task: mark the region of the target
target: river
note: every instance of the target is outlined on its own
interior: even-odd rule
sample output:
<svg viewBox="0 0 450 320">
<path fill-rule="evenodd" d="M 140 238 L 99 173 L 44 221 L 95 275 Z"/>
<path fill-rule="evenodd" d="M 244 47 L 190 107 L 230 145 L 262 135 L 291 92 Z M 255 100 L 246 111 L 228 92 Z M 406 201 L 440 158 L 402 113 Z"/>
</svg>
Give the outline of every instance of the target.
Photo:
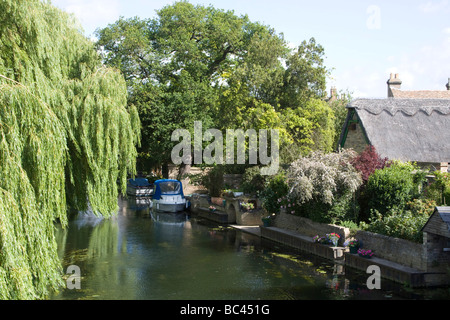
<svg viewBox="0 0 450 320">
<path fill-rule="evenodd" d="M 90 214 L 82 214 L 70 221 L 68 229 L 58 228 L 56 233 L 60 257 L 65 272 L 70 265 L 79 268 L 81 278 L 73 280 L 72 273 L 65 275 L 68 284 L 78 283 L 80 287 L 69 286 L 50 298 L 56 300 L 96 299 L 112 300 L 278 300 L 318 299 L 322 300 L 349 299 L 440 299 L 449 297 L 449 289 L 413 290 L 404 285 L 382 280 L 380 290 L 367 288 L 366 282 L 369 275 L 361 271 L 335 264 L 331 261 L 286 247 L 245 232 L 197 218 L 185 213 L 179 214 L 158 214 L 132 200 L 119 198 L 119 210 L 116 216 L 110 219 L 98 218 Z"/>
</svg>

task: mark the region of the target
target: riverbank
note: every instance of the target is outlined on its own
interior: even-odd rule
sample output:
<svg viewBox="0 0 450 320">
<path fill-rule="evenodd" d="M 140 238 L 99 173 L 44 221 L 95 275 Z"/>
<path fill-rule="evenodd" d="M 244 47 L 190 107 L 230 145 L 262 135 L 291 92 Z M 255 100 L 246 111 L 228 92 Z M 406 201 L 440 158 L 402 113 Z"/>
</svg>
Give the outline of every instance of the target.
<svg viewBox="0 0 450 320">
<path fill-rule="evenodd" d="M 412 268 L 375 256 L 369 259 L 361 257 L 357 254 L 352 254 L 343 247 L 333 247 L 313 242 L 312 238 L 299 234 L 295 232 L 275 227 L 260 227 L 261 237 L 268 239 L 320 256 L 360 270 L 366 271 L 369 266 L 374 265 L 380 267 L 381 277 L 397 282 L 409 285 L 414 288 L 438 285 L 430 274 L 414 268 Z"/>
<path fill-rule="evenodd" d="M 267 239 L 325 258 L 355 269 L 366 271 L 371 264 L 380 267 L 381 277 L 400 283 L 408 285 L 412 288 L 433 287 L 449 285 L 449 280 L 446 274 L 425 271 L 403 265 L 392 261 L 375 256 L 369 259 L 361 257 L 357 254 L 351 254 L 345 247 L 334 247 L 313 242 L 311 237 L 302 235 L 297 232 L 275 227 L 229 225 L 233 228 L 259 236 L 259 237 Z"/>
<path fill-rule="evenodd" d="M 421 244 L 362 231 L 358 231 L 356 237 L 364 240 L 365 248 L 375 248 L 376 255 L 369 259 L 361 257 L 356 254 L 351 254 L 346 247 L 334 247 L 313 242 L 313 236 L 335 232 L 341 235 L 341 245 L 346 240 L 356 236 L 350 236 L 350 229 L 339 226 L 312 222 L 311 220 L 282 213 L 275 220 L 272 226 L 263 226 L 261 219 L 261 212 L 248 213 L 239 210 L 239 200 L 235 198 L 231 199 L 226 199 L 223 206 L 216 204 L 217 210 L 213 212 L 207 209 L 208 202 L 205 196 L 193 198 L 193 213 L 210 220 L 220 223 L 224 223 L 236 229 L 316 255 L 339 263 L 351 268 L 366 271 L 369 266 L 374 265 L 379 267 L 381 277 L 416 288 L 425 287 L 450 286 L 450 278 L 447 272 L 426 270 L 427 263 L 424 257 L 426 246 Z"/>
</svg>

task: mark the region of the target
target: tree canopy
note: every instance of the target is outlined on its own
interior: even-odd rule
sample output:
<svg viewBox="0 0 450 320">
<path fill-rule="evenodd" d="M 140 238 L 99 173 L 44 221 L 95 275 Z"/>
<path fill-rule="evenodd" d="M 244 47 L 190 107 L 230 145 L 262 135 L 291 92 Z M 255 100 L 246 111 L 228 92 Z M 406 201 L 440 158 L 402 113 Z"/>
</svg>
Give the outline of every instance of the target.
<svg viewBox="0 0 450 320">
<path fill-rule="evenodd" d="M 203 128 L 232 129 L 279 129 L 286 159 L 293 158 L 289 154 L 307 153 L 315 149 L 331 151 L 334 132 L 331 128 L 334 111 L 323 101 L 325 94 L 327 70 L 323 63 L 324 49 L 312 38 L 292 50 L 282 36 L 272 28 L 257 22 L 252 22 L 247 15 L 238 16 L 232 11 L 226 11 L 209 6 L 194 5 L 182 0 L 158 10 L 155 18 L 148 19 L 132 18 L 122 18 L 105 28 L 97 30 L 98 47 L 103 53 L 104 62 L 109 65 L 118 68 L 124 73 L 130 95 L 129 104 L 136 105 L 142 122 L 142 146 L 140 150 L 140 159 L 148 158 L 147 166 L 157 166 L 170 161 L 170 151 L 175 144 L 170 139 L 173 129 L 182 128 L 193 131 L 194 121 L 203 121 Z"/>
<path fill-rule="evenodd" d="M 0 0 L 0 299 L 28 299 L 43 298 L 62 284 L 61 264 L 58 258 L 54 232 L 54 223 L 56 219 L 66 226 L 68 209 L 88 210 L 108 216 L 117 212 L 118 178 L 123 192 L 126 187 L 127 172 L 135 172 L 136 146 L 139 140 L 139 119 L 136 108 L 127 105 L 127 89 L 125 80 L 119 71 L 103 66 L 92 42 L 83 36 L 78 24 L 72 17 L 49 4 L 39 0 Z"/>
</svg>

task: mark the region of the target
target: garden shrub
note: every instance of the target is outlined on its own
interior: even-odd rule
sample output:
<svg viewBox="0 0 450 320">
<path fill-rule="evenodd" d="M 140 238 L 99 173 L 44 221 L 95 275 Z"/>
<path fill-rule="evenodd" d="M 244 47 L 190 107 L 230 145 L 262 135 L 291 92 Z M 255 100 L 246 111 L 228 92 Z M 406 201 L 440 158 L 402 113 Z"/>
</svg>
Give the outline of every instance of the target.
<svg viewBox="0 0 450 320">
<path fill-rule="evenodd" d="M 365 191 L 365 187 L 370 176 L 377 170 L 382 169 L 390 165 L 390 161 L 386 158 L 382 158 L 377 152 L 374 146 L 368 145 L 365 150 L 354 158 L 351 162 L 357 171 L 360 172 L 363 182 L 361 187 L 357 192 L 357 200 L 358 206 L 360 210 L 359 219 L 361 221 L 367 221 L 368 219 L 370 208 L 368 202 L 368 197 Z"/>
<path fill-rule="evenodd" d="M 407 203 L 418 196 L 419 185 L 421 184 L 424 177 L 422 172 L 418 171 L 418 167 L 414 164 L 407 162 L 393 161 L 391 165 L 380 170 L 376 170 L 369 178 L 365 190 L 370 210 L 375 210 L 383 216 L 391 210 L 395 208 L 400 209 L 404 209 Z"/>
<path fill-rule="evenodd" d="M 366 184 L 370 176 L 377 170 L 382 169 L 390 165 L 388 158 L 382 158 L 377 152 L 374 146 L 368 145 L 364 151 L 354 158 L 351 162 L 357 171 L 361 173 L 362 180 L 364 185 Z"/>
<path fill-rule="evenodd" d="M 224 182 L 223 178 L 224 172 L 224 166 L 218 165 L 211 168 L 205 173 L 205 169 L 202 169 L 202 173 L 198 174 L 192 174 L 188 175 L 192 184 L 197 185 L 201 185 L 207 189 L 210 196 L 215 197 L 219 197 L 222 191 Z"/>
<path fill-rule="evenodd" d="M 436 206 L 436 202 L 434 200 L 426 199 L 413 199 L 413 200 L 407 203 L 407 209 L 411 211 L 411 213 L 415 216 L 421 216 L 425 215 L 429 218 L 433 213 L 434 211 Z"/>
<path fill-rule="evenodd" d="M 260 169 L 258 166 L 254 166 L 247 169 L 246 169 L 244 174 L 243 174 L 241 187 L 243 192 L 246 194 L 251 194 L 256 195 L 264 189 L 265 187 L 267 177 L 262 175 L 261 176 Z"/>
<path fill-rule="evenodd" d="M 260 195 L 262 202 L 262 206 L 270 213 L 275 213 L 275 214 L 279 213 L 282 199 L 287 195 L 289 189 L 286 181 L 285 172 L 279 172 L 278 174 L 270 177 L 268 182 L 265 188 L 261 191 Z"/>
<path fill-rule="evenodd" d="M 329 209 L 326 215 L 329 222 L 335 224 L 345 221 L 357 221 L 359 212 L 359 207 L 355 197 L 353 193 L 348 192 L 348 193 L 342 195 L 336 199 L 333 204 Z"/>
<path fill-rule="evenodd" d="M 443 172 L 437 171 L 433 173 L 435 177 L 433 182 L 425 189 L 424 193 L 426 198 L 435 201 L 437 205 L 441 206 L 444 205 L 450 205 L 450 174 Z"/>
<path fill-rule="evenodd" d="M 343 195 L 337 196 L 331 205 L 319 201 L 313 200 L 300 204 L 299 203 L 291 200 L 292 206 L 287 208 L 287 212 L 291 214 L 294 210 L 296 215 L 308 218 L 316 222 L 324 223 L 339 224 L 344 221 L 357 221 L 358 212 L 358 207 L 354 197 L 351 193 L 348 193 Z"/>
<path fill-rule="evenodd" d="M 356 211 L 354 209 L 354 193 L 360 186 L 362 182 L 361 176 L 351 164 L 351 159 L 355 159 L 356 153 L 351 150 L 344 149 L 336 153 L 331 153 L 325 154 L 321 152 L 314 152 L 309 156 L 301 158 L 291 164 L 287 174 L 289 189 L 289 198 L 294 200 L 299 207 L 296 213 L 301 216 L 307 217 L 317 222 L 332 223 L 336 223 L 340 221 L 356 219 Z"/>
<path fill-rule="evenodd" d="M 362 223 L 361 225 L 363 229 L 372 232 L 416 242 L 421 243 L 423 239 L 423 234 L 421 230 L 433 212 L 434 208 L 434 202 L 431 201 L 415 199 L 414 201 L 408 203 L 406 210 L 396 207 L 391 208 L 385 213 L 383 215 L 375 209 L 372 209 L 370 223 L 368 224 Z"/>
</svg>

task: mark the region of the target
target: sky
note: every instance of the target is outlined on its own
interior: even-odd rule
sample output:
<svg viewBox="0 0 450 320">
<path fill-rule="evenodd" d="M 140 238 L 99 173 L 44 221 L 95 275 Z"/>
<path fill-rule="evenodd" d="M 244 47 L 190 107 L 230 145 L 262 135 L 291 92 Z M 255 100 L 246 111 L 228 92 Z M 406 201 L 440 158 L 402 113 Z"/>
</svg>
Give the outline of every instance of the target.
<svg viewBox="0 0 450 320">
<path fill-rule="evenodd" d="M 313 37 L 325 50 L 325 66 L 332 71 L 327 81 L 327 90 L 334 86 L 339 91 L 350 92 L 354 98 L 387 98 L 387 81 L 391 73 L 398 73 L 404 90 L 446 90 L 446 85 L 450 77 L 450 0 L 397 0 L 393 1 L 379 0 L 346 0 L 342 1 L 322 0 L 307 1 L 294 0 L 189 0 L 193 5 L 211 5 L 218 9 L 231 10 L 238 16 L 247 14 L 250 20 L 268 25 L 284 35 L 284 39 L 294 47 Z M 143 19 L 156 17 L 156 11 L 167 5 L 174 4 L 173 0 L 52 0 L 52 4 L 66 11 L 74 14 L 79 19 L 87 37 L 93 37 L 95 30 L 113 24 L 121 16 L 127 18 L 138 16 Z"/>
</svg>

